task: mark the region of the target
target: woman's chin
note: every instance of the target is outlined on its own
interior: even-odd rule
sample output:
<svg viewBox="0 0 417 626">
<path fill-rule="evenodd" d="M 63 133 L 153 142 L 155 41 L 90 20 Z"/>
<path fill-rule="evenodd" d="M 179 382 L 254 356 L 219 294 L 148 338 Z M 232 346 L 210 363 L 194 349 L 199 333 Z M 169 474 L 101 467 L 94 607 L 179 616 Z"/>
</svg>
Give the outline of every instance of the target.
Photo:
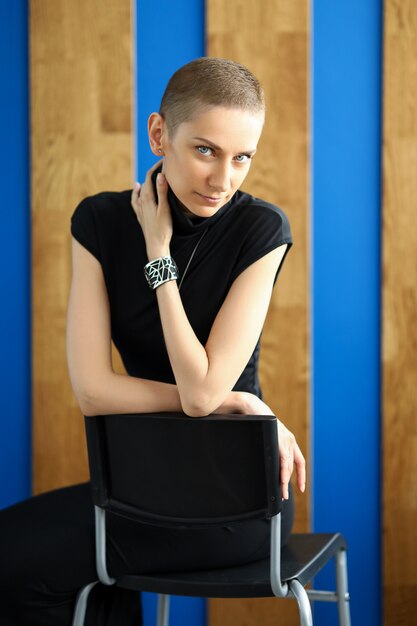
<svg viewBox="0 0 417 626">
<path fill-rule="evenodd" d="M 224 199 L 213 201 L 209 198 L 196 192 L 193 193 L 191 198 L 187 198 L 185 202 L 180 198 L 178 198 L 180 205 L 183 210 L 185 215 L 191 218 L 196 217 L 207 218 L 212 216 L 217 213 L 220 208 L 225 205 L 227 200 Z"/>
</svg>

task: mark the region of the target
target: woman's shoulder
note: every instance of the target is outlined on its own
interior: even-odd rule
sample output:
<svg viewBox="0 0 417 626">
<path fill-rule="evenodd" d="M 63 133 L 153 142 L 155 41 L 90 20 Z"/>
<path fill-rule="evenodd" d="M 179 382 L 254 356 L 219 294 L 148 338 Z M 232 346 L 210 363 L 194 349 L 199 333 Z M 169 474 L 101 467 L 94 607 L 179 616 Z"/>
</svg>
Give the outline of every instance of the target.
<svg viewBox="0 0 417 626">
<path fill-rule="evenodd" d="M 250 265 L 268 253 L 286 243 L 288 250 L 293 243 L 289 221 L 284 211 L 276 205 L 251 195 L 241 191 L 236 199 L 233 223 L 236 229 L 230 228 L 230 237 L 234 236 L 234 241 L 238 241 L 238 256 L 231 277 L 232 281 Z"/>
<path fill-rule="evenodd" d="M 123 191 L 104 191 L 84 198 L 78 205 L 73 213 L 72 220 L 80 215 L 89 214 L 93 214 L 99 217 L 116 217 L 127 213 L 131 213 L 132 209 L 130 204 L 131 190 L 127 190 Z"/>
<path fill-rule="evenodd" d="M 105 191 L 86 197 L 79 203 L 71 217 L 71 235 L 101 261 L 102 252 L 106 247 L 105 243 L 109 240 L 114 240 L 117 233 L 123 234 L 128 231 L 136 217 L 130 203 L 131 190 L 121 191 L 122 192 Z"/>
<path fill-rule="evenodd" d="M 279 206 L 267 201 L 242 191 L 238 191 L 235 204 L 236 209 L 236 215 L 238 215 L 242 226 L 245 230 L 258 230 L 256 229 L 279 232 L 282 241 L 292 241 L 290 223 L 286 212 Z"/>
</svg>

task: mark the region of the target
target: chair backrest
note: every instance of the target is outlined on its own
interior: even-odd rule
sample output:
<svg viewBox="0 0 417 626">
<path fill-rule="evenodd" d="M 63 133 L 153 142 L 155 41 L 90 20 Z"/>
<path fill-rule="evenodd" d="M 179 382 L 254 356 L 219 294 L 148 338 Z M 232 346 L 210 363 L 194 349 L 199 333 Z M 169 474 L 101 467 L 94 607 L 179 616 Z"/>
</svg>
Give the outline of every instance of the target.
<svg viewBox="0 0 417 626">
<path fill-rule="evenodd" d="M 279 462 L 276 420 L 273 416 L 214 415 L 203 418 L 191 418 L 182 413 L 159 414 L 123 414 L 85 417 L 89 462 L 94 504 L 105 509 L 143 522 L 173 526 L 204 526 L 263 517 L 269 518 L 280 512 L 282 506 L 279 476 Z"/>
</svg>

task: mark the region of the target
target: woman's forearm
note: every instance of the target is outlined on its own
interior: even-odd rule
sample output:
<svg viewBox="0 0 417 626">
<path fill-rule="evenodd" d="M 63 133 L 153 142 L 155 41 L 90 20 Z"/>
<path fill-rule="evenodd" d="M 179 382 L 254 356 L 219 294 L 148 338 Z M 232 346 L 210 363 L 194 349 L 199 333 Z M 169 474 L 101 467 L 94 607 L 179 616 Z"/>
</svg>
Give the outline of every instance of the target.
<svg viewBox="0 0 417 626">
<path fill-rule="evenodd" d="M 249 360 L 259 338 L 270 300 L 274 276 L 287 246 L 283 245 L 267 254 L 249 267 L 236 280 L 231 287 L 228 294 L 213 323 L 208 340 L 203 346 L 196 335 L 185 313 L 177 285 L 173 280 L 158 287 L 156 292 L 165 342 L 184 411 L 190 415 L 197 416 L 209 414 L 224 402 Z M 199 305 L 204 308 L 204 301 Z"/>
<path fill-rule="evenodd" d="M 209 362 L 208 356 L 204 347 L 200 342 L 191 326 L 184 310 L 176 282 L 170 281 L 160 286 L 156 291 L 165 342 L 181 400 L 185 413 L 194 416 L 199 416 L 211 412 L 203 409 L 207 406 L 207 396 L 210 395 L 209 401 L 212 411 L 224 401 L 226 395 L 230 390 L 222 390 L 220 386 L 221 393 L 208 384 Z"/>
<path fill-rule="evenodd" d="M 78 393 L 77 397 L 80 408 L 84 415 L 96 415 L 134 413 L 179 412 L 184 410 L 181 401 L 177 386 L 172 384 L 139 378 L 112 372 L 103 378 L 100 384 L 96 388 L 85 393 Z M 216 408 L 215 413 L 246 413 L 251 412 L 251 406 L 248 401 L 252 394 L 231 391 L 227 396 L 224 402 Z"/>
<path fill-rule="evenodd" d="M 123 413 L 146 413 L 170 411 L 183 411 L 180 396 L 176 385 L 108 372 L 96 385 L 76 394 L 80 408 L 84 415 L 97 415 Z"/>
</svg>

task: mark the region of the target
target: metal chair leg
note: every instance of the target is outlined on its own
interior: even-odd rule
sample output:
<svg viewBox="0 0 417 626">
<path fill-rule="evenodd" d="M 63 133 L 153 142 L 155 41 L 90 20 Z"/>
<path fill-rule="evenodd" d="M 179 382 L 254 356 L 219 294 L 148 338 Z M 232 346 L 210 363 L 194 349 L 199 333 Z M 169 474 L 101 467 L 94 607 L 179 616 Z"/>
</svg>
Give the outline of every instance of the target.
<svg viewBox="0 0 417 626">
<path fill-rule="evenodd" d="M 337 553 L 335 558 L 336 574 L 337 598 L 339 618 L 339 622 L 340 626 L 351 626 L 349 595 L 348 588 L 347 565 L 347 561 L 346 550 L 339 550 Z"/>
<path fill-rule="evenodd" d="M 299 610 L 300 618 L 300 626 L 313 626 L 311 607 L 309 599 L 306 591 L 299 581 L 295 579 L 288 583 L 291 591 L 297 601 Z"/>
<path fill-rule="evenodd" d="M 80 589 L 77 595 L 73 619 L 72 626 L 84 626 L 84 623 L 87 606 L 88 599 L 91 589 L 99 582 L 98 581 L 91 583 Z"/>
<path fill-rule="evenodd" d="M 163 594 L 158 594 L 157 618 L 157 626 L 168 626 L 169 618 L 169 604 L 170 596 Z"/>
</svg>

